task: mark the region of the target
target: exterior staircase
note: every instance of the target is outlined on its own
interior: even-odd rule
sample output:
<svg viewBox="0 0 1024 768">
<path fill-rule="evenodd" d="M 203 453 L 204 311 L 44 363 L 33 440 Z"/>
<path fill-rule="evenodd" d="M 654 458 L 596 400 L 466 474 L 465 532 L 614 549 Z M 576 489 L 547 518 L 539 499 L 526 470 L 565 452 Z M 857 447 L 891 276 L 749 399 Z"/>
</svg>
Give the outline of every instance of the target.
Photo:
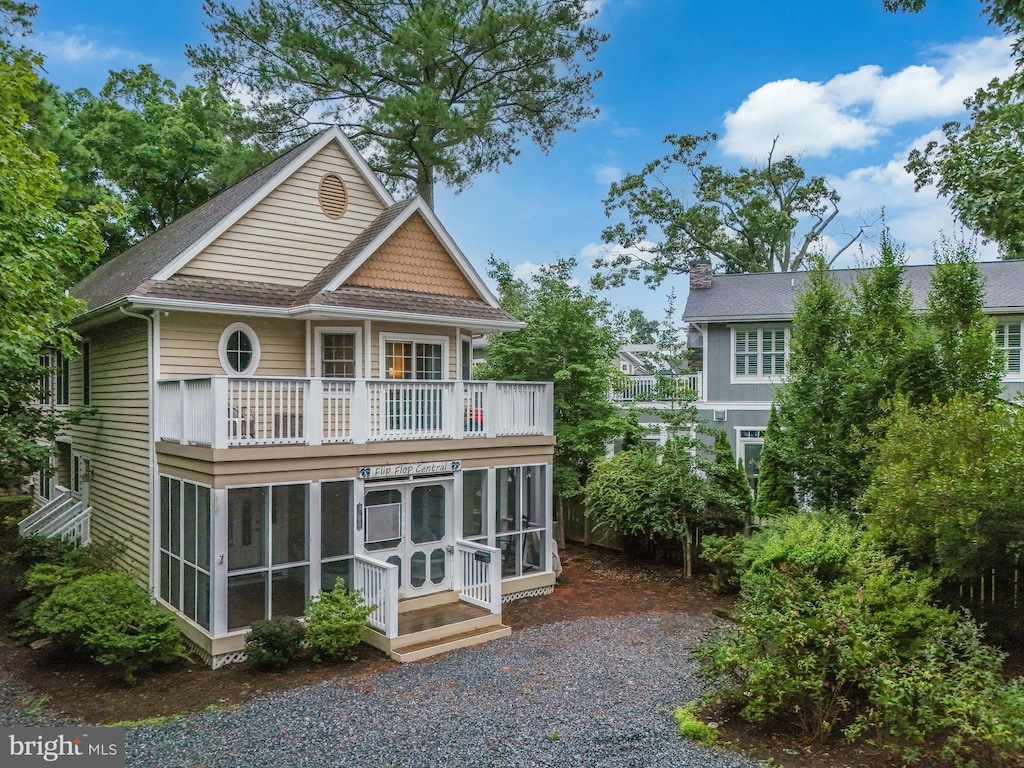
<svg viewBox="0 0 1024 768">
<path fill-rule="evenodd" d="M 494 614 L 488 609 L 460 601 L 458 591 L 449 591 L 400 601 L 398 605 L 398 636 L 389 639 L 383 634 L 369 627 L 363 630 L 363 641 L 380 649 L 401 663 L 416 661 L 453 650 L 483 643 L 511 635 L 511 628 L 501 623 L 501 613 Z"/>
<path fill-rule="evenodd" d="M 58 495 L 20 522 L 18 528 L 20 536 L 35 536 L 58 537 L 81 546 L 89 545 L 91 539 L 90 530 L 91 507 L 87 507 L 81 499 L 75 498 L 69 490 L 63 490 Z"/>
</svg>

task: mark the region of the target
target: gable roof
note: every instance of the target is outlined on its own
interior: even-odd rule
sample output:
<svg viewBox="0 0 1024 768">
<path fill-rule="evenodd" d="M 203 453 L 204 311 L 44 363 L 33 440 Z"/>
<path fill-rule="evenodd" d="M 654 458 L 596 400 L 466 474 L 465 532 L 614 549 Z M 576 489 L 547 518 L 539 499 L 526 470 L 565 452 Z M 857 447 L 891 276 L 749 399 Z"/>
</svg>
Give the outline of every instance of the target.
<svg viewBox="0 0 1024 768">
<path fill-rule="evenodd" d="M 710 289 L 690 289 L 683 315 L 684 321 L 691 323 L 765 321 L 783 321 L 793 318 L 793 301 L 807 280 L 808 272 L 762 273 L 714 275 Z M 1024 312 L 1024 261 L 979 262 L 978 267 L 985 284 L 984 302 L 986 311 L 993 314 L 1002 314 Z M 905 276 L 915 310 L 925 309 L 933 265 L 906 266 Z M 865 274 L 869 269 L 845 269 L 833 271 L 840 286 L 848 291 L 854 287 L 859 276 Z"/>
<path fill-rule="evenodd" d="M 168 279 L 194 255 L 263 199 L 295 170 L 332 141 L 337 142 L 345 153 L 363 174 L 385 206 L 394 205 L 393 199 L 367 165 L 340 128 L 333 126 L 306 140 L 239 182 L 99 267 L 77 284 L 71 292 L 86 303 L 88 313 L 129 297 L 146 281 Z"/>
</svg>

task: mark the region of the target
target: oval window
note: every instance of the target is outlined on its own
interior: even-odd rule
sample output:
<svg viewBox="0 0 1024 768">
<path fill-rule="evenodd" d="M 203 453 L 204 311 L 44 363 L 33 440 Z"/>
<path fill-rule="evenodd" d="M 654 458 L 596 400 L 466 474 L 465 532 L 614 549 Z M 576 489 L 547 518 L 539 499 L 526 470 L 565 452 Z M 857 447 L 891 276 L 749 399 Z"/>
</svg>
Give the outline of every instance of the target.
<svg viewBox="0 0 1024 768">
<path fill-rule="evenodd" d="M 222 366 L 227 373 L 244 375 L 252 373 L 258 365 L 260 352 L 258 339 L 250 327 L 241 323 L 236 323 L 226 328 L 222 335 L 220 342 L 220 359 Z"/>
</svg>

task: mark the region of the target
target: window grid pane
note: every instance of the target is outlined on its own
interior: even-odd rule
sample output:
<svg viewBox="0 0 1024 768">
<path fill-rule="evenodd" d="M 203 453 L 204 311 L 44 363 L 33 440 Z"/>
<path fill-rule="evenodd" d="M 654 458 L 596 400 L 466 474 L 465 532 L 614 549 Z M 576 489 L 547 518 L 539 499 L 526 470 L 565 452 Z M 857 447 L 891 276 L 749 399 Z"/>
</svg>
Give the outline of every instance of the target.
<svg viewBox="0 0 1024 768">
<path fill-rule="evenodd" d="M 356 371 L 355 360 L 355 334 L 324 334 L 322 338 L 322 376 L 328 378 L 355 378 Z"/>
<path fill-rule="evenodd" d="M 413 343 L 389 341 L 385 345 L 387 379 L 413 379 Z"/>
</svg>

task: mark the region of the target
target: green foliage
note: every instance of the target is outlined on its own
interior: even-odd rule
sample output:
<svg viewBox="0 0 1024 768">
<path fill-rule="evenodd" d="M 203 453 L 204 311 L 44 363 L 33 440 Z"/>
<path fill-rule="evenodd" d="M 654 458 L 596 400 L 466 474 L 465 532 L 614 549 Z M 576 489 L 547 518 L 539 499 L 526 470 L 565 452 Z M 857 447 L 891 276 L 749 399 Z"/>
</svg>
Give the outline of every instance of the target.
<svg viewBox="0 0 1024 768">
<path fill-rule="evenodd" d="M 36 93 L 40 83 L 35 69 L 41 62 L 39 55 L 15 43 L 11 37 L 29 30 L 28 14 L 35 11 L 30 6 L 6 2 L 0 6 L 0 111 L 0 263 L 0 393 L 0 490 L 20 486 L 48 455 L 47 445 L 64 425 L 63 415 L 52 409 L 34 407 L 40 375 L 38 352 L 46 345 L 60 347 L 67 356 L 74 355 L 73 334 L 66 326 L 80 306 L 78 302 L 64 293 L 67 277 L 95 259 L 100 243 L 95 218 L 65 213 L 59 206 L 63 187 L 55 156 L 46 149 L 32 147 L 33 127 L 24 106 Z"/>
<path fill-rule="evenodd" d="M 748 526 L 752 510 L 752 499 L 750 485 L 742 465 L 735 458 L 730 444 L 724 431 L 718 430 L 714 436 L 713 459 L 707 471 L 711 489 L 708 506 L 709 517 L 717 517 L 733 525 L 738 520 Z"/>
<path fill-rule="evenodd" d="M 979 627 L 965 616 L 934 634 L 908 657 L 884 662 L 866 672 L 865 686 L 869 693 L 869 704 L 846 730 L 847 737 L 872 736 L 889 749 L 898 752 L 904 761 L 928 764 L 939 758 L 955 765 L 987 765 L 1018 757 L 1024 750 L 1024 679 L 1007 681 L 1000 672 L 1005 655 L 985 644 Z M 929 740 L 932 735 L 939 736 L 937 751 Z"/>
<path fill-rule="evenodd" d="M 758 481 L 753 513 L 756 518 L 767 519 L 797 510 L 794 472 L 785 464 L 783 457 L 785 446 L 780 431 L 780 420 L 774 402 L 771 407 L 760 458 Z"/>
<path fill-rule="evenodd" d="M 903 395 L 914 405 L 947 400 L 959 393 L 977 393 L 984 404 L 996 400 L 1001 390 L 1002 361 L 992 333 L 992 327 L 982 310 L 984 289 L 971 246 L 945 243 L 937 254 L 924 316 L 914 316 L 906 283 L 904 254 L 885 233 L 877 264 L 862 274 L 849 296 L 822 262 L 815 265 L 795 303 L 788 376 L 777 394 L 779 429 L 768 443 L 769 456 L 794 475 L 797 497 L 819 508 L 849 510 L 868 484 L 876 444 L 884 438 L 892 399 Z"/>
<path fill-rule="evenodd" d="M 717 743 L 719 735 L 717 730 L 698 718 L 700 706 L 696 701 L 675 709 L 673 714 L 681 735 L 690 740 L 706 746 L 712 746 Z"/>
<path fill-rule="evenodd" d="M 584 290 L 572 279 L 576 261 L 568 259 L 544 266 L 527 281 L 516 278 L 508 264 L 491 258 L 489 274 L 497 282 L 501 306 L 516 318 L 527 323 L 526 329 L 494 335 L 489 339 L 486 362 L 478 366 L 478 379 L 498 380 L 554 381 L 554 429 L 556 440 L 554 459 L 554 489 L 556 494 L 567 497 L 578 495 L 589 474 L 590 465 L 603 453 L 607 444 L 623 432 L 625 421 L 608 399 L 616 374 L 610 361 L 619 347 L 609 320 L 609 306 L 592 291 Z"/>
<path fill-rule="evenodd" d="M 797 472 L 796 485 L 800 493 L 811 498 L 816 506 L 830 510 L 847 502 L 856 489 L 860 467 L 852 436 L 851 414 L 842 407 L 840 400 L 849 383 L 847 343 L 852 311 L 850 300 L 823 261 L 819 259 L 810 271 L 803 290 L 797 295 L 790 341 L 789 374 L 776 396 L 782 429 L 779 434 L 783 441 L 781 446 L 784 464 Z"/>
<path fill-rule="evenodd" d="M 286 667 L 302 649 L 306 634 L 306 627 L 298 618 L 275 617 L 254 622 L 246 636 L 245 649 L 249 662 L 258 668 L 269 669 L 280 669 Z"/>
<path fill-rule="evenodd" d="M 981 394 L 957 396 L 946 403 L 913 408 L 906 400 L 897 401 L 885 437 L 879 444 L 870 483 L 860 501 L 869 535 L 916 566 L 929 568 L 942 578 L 966 578 L 1013 557 L 1024 545 L 1024 502 L 1019 491 L 1020 478 L 1024 475 L 1024 458 L 1019 447 L 1024 444 L 1024 426 L 1015 407 L 1002 403 L 989 404 Z"/>
<path fill-rule="evenodd" d="M 971 117 L 970 123 L 948 122 L 942 127 L 944 141 L 930 141 L 923 150 L 915 149 L 910 152 L 906 170 L 915 176 L 917 191 L 934 183 L 940 195 L 947 198 L 954 212 L 963 224 L 997 242 L 1004 258 L 1023 258 L 1024 252 L 1024 188 L 1019 182 L 1024 176 L 1024 73 L 1024 10 L 1018 0 L 985 0 L 982 11 L 1013 40 L 1016 71 L 1004 80 L 994 79 L 965 102 Z M 883 6 L 890 11 L 921 11 L 927 0 L 883 0 Z"/>
<path fill-rule="evenodd" d="M 607 227 L 602 234 L 604 242 L 621 246 L 621 252 L 603 264 L 605 271 L 598 284 L 620 285 L 643 275 L 646 284 L 657 287 L 668 275 L 686 273 L 693 258 L 717 260 L 727 273 L 803 270 L 818 242 L 838 214 L 839 197 L 822 176 L 809 177 L 793 156 L 776 159 L 770 153 L 764 166 L 741 167 L 734 172 L 707 162 L 708 149 L 718 137 L 710 132 L 700 135 L 668 135 L 664 140 L 674 151 L 611 186 L 604 205 L 607 216 L 624 210 L 627 220 Z M 676 175 L 693 188 L 688 194 L 673 182 Z M 861 236 L 859 231 L 833 256 L 833 260 Z M 798 234 L 796 226 L 807 223 L 807 231 Z M 660 234 L 662 240 L 652 246 L 646 245 Z M 643 251 L 643 259 L 636 259 L 635 252 Z"/>
<path fill-rule="evenodd" d="M 82 90 L 75 95 L 74 113 L 69 122 L 78 139 L 77 146 L 89 153 L 89 160 L 107 183 L 114 184 L 126 207 L 127 242 L 144 238 L 208 200 L 212 196 L 262 166 L 272 156 L 256 142 L 256 125 L 245 117 L 241 103 L 227 101 L 215 80 L 202 87 L 187 86 L 179 91 L 173 82 L 163 78 L 149 64 L 136 68 L 112 72 L 98 97 Z M 127 243 L 123 238 L 104 254 L 109 258 Z"/>
<path fill-rule="evenodd" d="M 740 578 L 747 565 L 744 557 L 748 538 L 743 533 L 732 536 L 706 535 L 701 539 L 701 558 L 712 568 L 711 587 L 716 594 L 734 594 L 740 590 Z"/>
<path fill-rule="evenodd" d="M 995 400 L 1002 390 L 1003 360 L 993 338 L 993 322 L 984 312 L 984 281 L 977 267 L 975 250 L 969 243 L 942 240 L 939 248 L 929 290 L 925 322 L 929 337 L 934 341 L 935 364 L 928 374 L 933 396 L 943 402 L 960 393 L 977 393 L 986 403 Z"/>
<path fill-rule="evenodd" d="M 44 600 L 57 588 L 71 583 L 85 575 L 117 571 L 125 548 L 125 542 L 95 543 L 86 547 L 77 547 L 58 538 L 31 536 L 22 538 L 12 550 L 0 559 L 0 567 L 15 576 L 20 600 L 13 613 L 19 627 L 14 635 L 30 637 L 36 634 L 35 612 Z"/>
<path fill-rule="evenodd" d="M 743 602 L 734 613 L 737 625 L 724 629 L 696 650 L 703 674 L 724 681 L 724 695 L 750 721 L 784 720 L 798 724 L 808 735 L 821 736 L 843 727 L 850 738 L 873 737 L 910 757 L 925 745 L 939 743 L 946 758 L 954 760 L 981 749 L 1005 756 L 1021 748 L 1020 683 L 1009 684 L 999 675 L 1000 655 L 983 645 L 979 629 L 969 620 L 931 604 L 935 582 L 909 570 L 862 537 L 860 529 L 840 516 L 818 513 L 800 513 L 772 521 L 763 532 L 750 539 L 740 560 L 749 565 L 741 578 Z"/>
<path fill-rule="evenodd" d="M 231 3 L 212 0 L 205 5 L 215 43 L 188 48 L 191 61 L 209 76 L 242 85 L 254 98 L 264 120 L 290 131 L 301 126 L 302 116 L 316 110 L 322 120 L 342 124 L 366 154 L 373 169 L 398 185 L 412 186 L 430 203 L 435 179 L 464 189 L 478 173 L 499 169 L 517 154 L 518 139 L 528 137 L 546 151 L 552 146 L 556 134 L 597 113 L 587 105 L 600 72 L 583 70 L 606 37 L 587 23 L 593 15 L 583 0 L 522 0 L 415 2 L 404 0 L 359 0 L 351 2 L 264 0 L 239 11 Z"/>
<path fill-rule="evenodd" d="M 318 662 L 324 659 L 335 660 L 354 660 L 357 656 L 357 648 L 361 640 L 361 633 L 373 608 L 365 604 L 360 593 L 337 587 L 331 591 L 321 593 L 311 599 L 307 607 L 307 631 L 306 640 L 313 650 L 314 660 Z"/>
<path fill-rule="evenodd" d="M 617 338 L 621 344 L 652 344 L 656 343 L 659 326 L 658 320 L 649 320 L 640 309 L 633 308 L 627 311 L 621 310 L 616 312 L 613 319 L 616 329 Z"/>
<path fill-rule="evenodd" d="M 56 587 L 35 612 L 35 627 L 41 634 L 76 650 L 84 651 L 96 662 L 119 669 L 123 672 L 127 681 L 132 682 L 139 671 L 183 657 L 184 652 L 173 617 L 152 603 L 147 592 L 126 573 L 105 572 L 88 575 Z"/>
</svg>

